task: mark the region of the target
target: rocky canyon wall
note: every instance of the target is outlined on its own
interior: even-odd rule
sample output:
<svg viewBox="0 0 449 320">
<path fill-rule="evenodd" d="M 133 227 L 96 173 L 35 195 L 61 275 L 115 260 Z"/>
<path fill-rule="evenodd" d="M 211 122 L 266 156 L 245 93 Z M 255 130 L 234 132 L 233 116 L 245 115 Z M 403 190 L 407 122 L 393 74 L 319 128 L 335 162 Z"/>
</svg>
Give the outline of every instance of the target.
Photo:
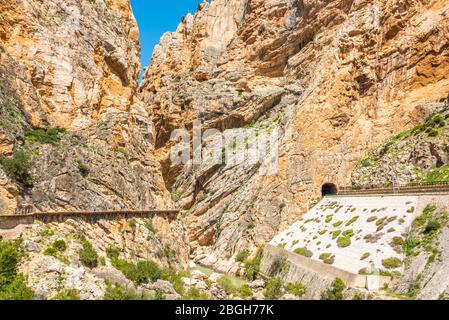
<svg viewBox="0 0 449 320">
<path fill-rule="evenodd" d="M 0 0 L 0 214 L 11 214 L 25 208 L 37 212 L 93 211 L 166 209 L 173 206 L 163 180 L 159 162 L 154 156 L 154 128 L 147 110 L 136 94 L 141 70 L 139 32 L 128 0 L 44 0 Z M 138 218 L 137 229 L 146 231 L 137 236 L 134 229 L 128 238 L 130 220 L 122 219 L 103 222 L 86 220 L 42 226 L 58 233 L 73 230 L 81 232 L 101 251 L 109 245 L 116 245 L 128 259 L 153 259 L 164 264 L 164 258 L 155 256 L 167 242 L 176 253 L 176 268 L 187 266 L 188 246 L 182 221 L 160 221 L 158 237 L 148 236 L 143 223 Z M 26 239 L 35 236 L 25 230 L 22 235 Z M 110 242 L 103 242 L 97 237 L 106 237 Z"/>
<path fill-rule="evenodd" d="M 4 124 L 0 128 L 0 149 L 3 156 L 12 156 L 20 149 L 28 158 L 27 182 L 0 171 L 3 211 L 10 213 L 17 208 L 31 206 L 40 211 L 50 210 L 133 209 L 146 209 L 150 206 L 167 207 L 171 204 L 160 173 L 160 165 L 154 157 L 154 129 L 148 113 L 136 95 L 140 70 L 140 46 L 138 29 L 128 0 L 64 1 L 2 0 L 0 4 L 0 42 L 2 98 L 2 116 Z M 59 135 L 49 144 L 37 129 L 59 129 Z"/>
<path fill-rule="evenodd" d="M 369 151 L 395 133 L 413 126 L 433 111 L 433 104 L 447 97 L 449 90 L 449 32 L 448 28 L 449 2 L 432 0 L 338 0 L 328 1 L 288 0 L 217 0 L 200 4 L 197 14 L 184 17 L 176 32 L 165 34 L 156 48 L 151 65 L 146 71 L 140 94 L 154 120 L 156 132 L 156 154 L 162 163 L 165 185 L 183 208 L 195 260 L 226 270 L 232 267 L 235 254 L 244 248 L 254 249 L 256 245 L 265 243 L 306 211 L 315 198 L 320 196 L 321 185 L 327 181 L 340 185 L 349 184 L 353 168 Z M 216 128 L 223 132 L 245 127 L 276 127 L 282 133 L 278 174 L 272 176 L 259 175 L 258 165 L 174 166 L 168 159 L 171 145 L 170 132 L 176 128 L 191 128 L 194 119 L 201 119 L 204 128 Z"/>
</svg>

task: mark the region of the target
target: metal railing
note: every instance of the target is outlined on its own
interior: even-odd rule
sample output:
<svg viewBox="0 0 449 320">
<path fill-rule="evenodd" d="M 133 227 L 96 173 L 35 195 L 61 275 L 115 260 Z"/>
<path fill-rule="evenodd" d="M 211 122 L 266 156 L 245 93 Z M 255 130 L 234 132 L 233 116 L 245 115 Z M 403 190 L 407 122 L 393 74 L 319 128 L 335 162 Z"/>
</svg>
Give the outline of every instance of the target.
<svg viewBox="0 0 449 320">
<path fill-rule="evenodd" d="M 35 208 L 31 207 L 23 207 L 21 208 L 17 208 L 15 211 L 15 215 L 26 215 L 33 214 L 35 212 Z"/>
<path fill-rule="evenodd" d="M 398 193 L 410 191 L 422 192 L 437 191 L 449 191 L 449 181 L 437 181 L 435 182 L 417 182 L 413 183 L 401 184 L 394 183 L 390 185 L 372 185 L 356 186 L 342 187 L 338 189 L 338 194 L 346 194 L 369 193 L 374 193 L 378 192 L 383 193 Z"/>
<path fill-rule="evenodd" d="M 37 215 L 35 216 L 44 215 L 69 215 L 73 214 L 78 215 L 90 215 L 113 214 L 119 214 L 123 213 L 124 214 L 141 213 L 145 214 L 152 213 L 179 213 L 180 210 L 176 208 L 172 208 L 160 209 L 152 207 L 148 209 L 134 210 L 123 210 L 125 209 L 117 210 L 105 210 L 67 211 L 54 212 L 46 211 L 40 211 L 33 207 L 23 207 L 17 208 L 14 212 L 13 216 L 18 216 Z"/>
</svg>

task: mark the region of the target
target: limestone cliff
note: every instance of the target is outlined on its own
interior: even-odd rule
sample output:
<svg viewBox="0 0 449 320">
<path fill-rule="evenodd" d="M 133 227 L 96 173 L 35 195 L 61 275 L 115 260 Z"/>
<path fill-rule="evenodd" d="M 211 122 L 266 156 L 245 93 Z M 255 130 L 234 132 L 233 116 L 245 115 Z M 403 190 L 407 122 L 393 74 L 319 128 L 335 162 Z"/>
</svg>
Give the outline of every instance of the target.
<svg viewBox="0 0 449 320">
<path fill-rule="evenodd" d="M 31 207 L 39 211 L 120 209 L 129 208 L 135 210 L 152 206 L 167 207 L 171 204 L 160 173 L 160 166 L 153 156 L 154 148 L 153 126 L 147 111 L 135 95 L 138 87 L 140 45 L 137 26 L 128 0 L 65 1 L 1 0 L 0 5 L 0 67 L 2 124 L 0 128 L 0 154 L 15 160 L 19 151 L 26 159 L 26 178 L 4 173 L 0 168 L 0 210 L 11 214 L 16 208 Z M 56 133 L 55 137 L 48 140 L 48 134 Z"/>
<path fill-rule="evenodd" d="M 303 0 L 216 0 L 210 3 L 204 1 L 195 15 L 188 15 L 181 22 L 176 32 L 165 34 L 156 49 L 140 90 L 142 99 L 155 120 L 157 153 L 161 161 L 166 185 L 184 208 L 195 259 L 228 271 L 236 253 L 244 248 L 254 249 L 257 244 L 265 243 L 306 211 L 312 200 L 320 195 L 321 185 L 327 181 L 342 185 L 349 184 L 353 168 L 373 147 L 379 145 L 393 134 L 414 126 L 431 112 L 430 102 L 443 100 L 449 92 L 449 40 L 448 27 L 449 5 L 448 1 L 353 0 L 313 1 Z M 175 166 L 168 161 L 168 151 L 174 142 L 169 140 L 172 129 L 183 127 L 190 128 L 194 119 L 202 119 L 204 127 L 230 131 L 246 126 L 259 126 L 268 120 L 282 131 L 279 171 L 276 176 L 261 176 L 256 165 L 220 166 Z"/>
</svg>

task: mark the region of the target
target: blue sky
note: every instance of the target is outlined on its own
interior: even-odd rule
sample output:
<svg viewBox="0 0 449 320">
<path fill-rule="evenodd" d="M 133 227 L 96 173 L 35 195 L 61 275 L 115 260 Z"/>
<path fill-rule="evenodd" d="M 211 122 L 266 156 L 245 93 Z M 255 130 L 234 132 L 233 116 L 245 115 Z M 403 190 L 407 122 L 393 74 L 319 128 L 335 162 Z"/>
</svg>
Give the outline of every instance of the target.
<svg viewBox="0 0 449 320">
<path fill-rule="evenodd" d="M 186 15 L 189 12 L 193 13 L 196 11 L 198 4 L 202 2 L 201 0 L 176 0 L 168 1 L 146 0 L 131 0 L 131 4 L 139 27 L 140 33 L 142 51 L 141 53 L 142 67 L 144 68 L 149 65 L 154 47 L 158 44 L 161 36 L 168 31 L 175 31 L 182 17 Z"/>
</svg>

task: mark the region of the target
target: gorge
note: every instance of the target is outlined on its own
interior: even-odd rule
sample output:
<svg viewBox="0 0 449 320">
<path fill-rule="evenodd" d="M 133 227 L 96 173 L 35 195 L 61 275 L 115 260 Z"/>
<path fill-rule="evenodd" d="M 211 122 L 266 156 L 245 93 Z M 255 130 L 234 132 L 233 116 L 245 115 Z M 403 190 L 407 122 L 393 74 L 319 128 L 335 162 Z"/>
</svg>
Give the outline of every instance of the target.
<svg viewBox="0 0 449 320">
<path fill-rule="evenodd" d="M 46 299 L 75 287 L 82 299 L 101 299 L 115 281 L 138 296 L 163 294 L 174 299 L 184 296 L 177 286 L 200 288 L 188 298 L 207 292 L 215 300 L 244 295 L 228 288 L 215 274 L 212 281 L 199 270 L 183 275 L 196 264 L 209 267 L 216 272 L 246 278 L 252 292 L 245 298 L 263 298 L 264 280 L 248 277 L 248 268 L 262 259 L 261 249 L 307 214 L 325 196 L 333 196 L 345 186 L 392 185 L 398 183 L 448 181 L 449 147 L 447 115 L 449 87 L 449 2 L 433 0 L 217 0 L 200 2 L 196 13 L 184 16 L 175 32 L 164 34 L 140 83 L 139 30 L 128 0 L 0 0 L 0 215 L 12 215 L 25 209 L 35 212 L 96 212 L 180 209 L 175 219 L 159 215 L 108 220 L 103 217 L 26 224 L 1 232 L 5 240 L 21 238 L 27 255 L 19 268 L 36 294 Z M 169 157 L 177 141 L 170 136 L 175 129 L 191 130 L 198 119 L 204 130 L 215 129 L 219 137 L 249 129 L 259 135 L 279 132 L 278 171 L 270 176 L 261 172 L 270 156 L 257 163 L 228 163 L 174 164 Z M 439 203 L 425 218 L 426 224 L 434 213 L 440 225 L 437 236 L 446 239 L 448 229 L 445 218 L 448 203 Z M 317 300 L 334 280 L 315 278 L 308 285 L 310 293 L 292 295 Z M 150 266 L 162 272 L 160 277 L 136 279 L 129 274 Z M 85 266 L 79 252 L 92 246 L 98 258 L 94 267 Z M 64 238 L 66 249 L 48 254 L 43 253 Z M 204 152 L 222 154 L 222 146 L 204 145 Z M 444 241 L 433 247 L 445 258 L 449 254 Z M 447 296 L 447 287 L 423 297 Z M 409 291 L 403 281 L 395 295 Z M 315 242 L 324 241 L 318 225 Z M 231 150 L 239 152 L 241 145 L 232 145 Z M 309 240 L 305 233 L 296 239 Z"/>
</svg>

